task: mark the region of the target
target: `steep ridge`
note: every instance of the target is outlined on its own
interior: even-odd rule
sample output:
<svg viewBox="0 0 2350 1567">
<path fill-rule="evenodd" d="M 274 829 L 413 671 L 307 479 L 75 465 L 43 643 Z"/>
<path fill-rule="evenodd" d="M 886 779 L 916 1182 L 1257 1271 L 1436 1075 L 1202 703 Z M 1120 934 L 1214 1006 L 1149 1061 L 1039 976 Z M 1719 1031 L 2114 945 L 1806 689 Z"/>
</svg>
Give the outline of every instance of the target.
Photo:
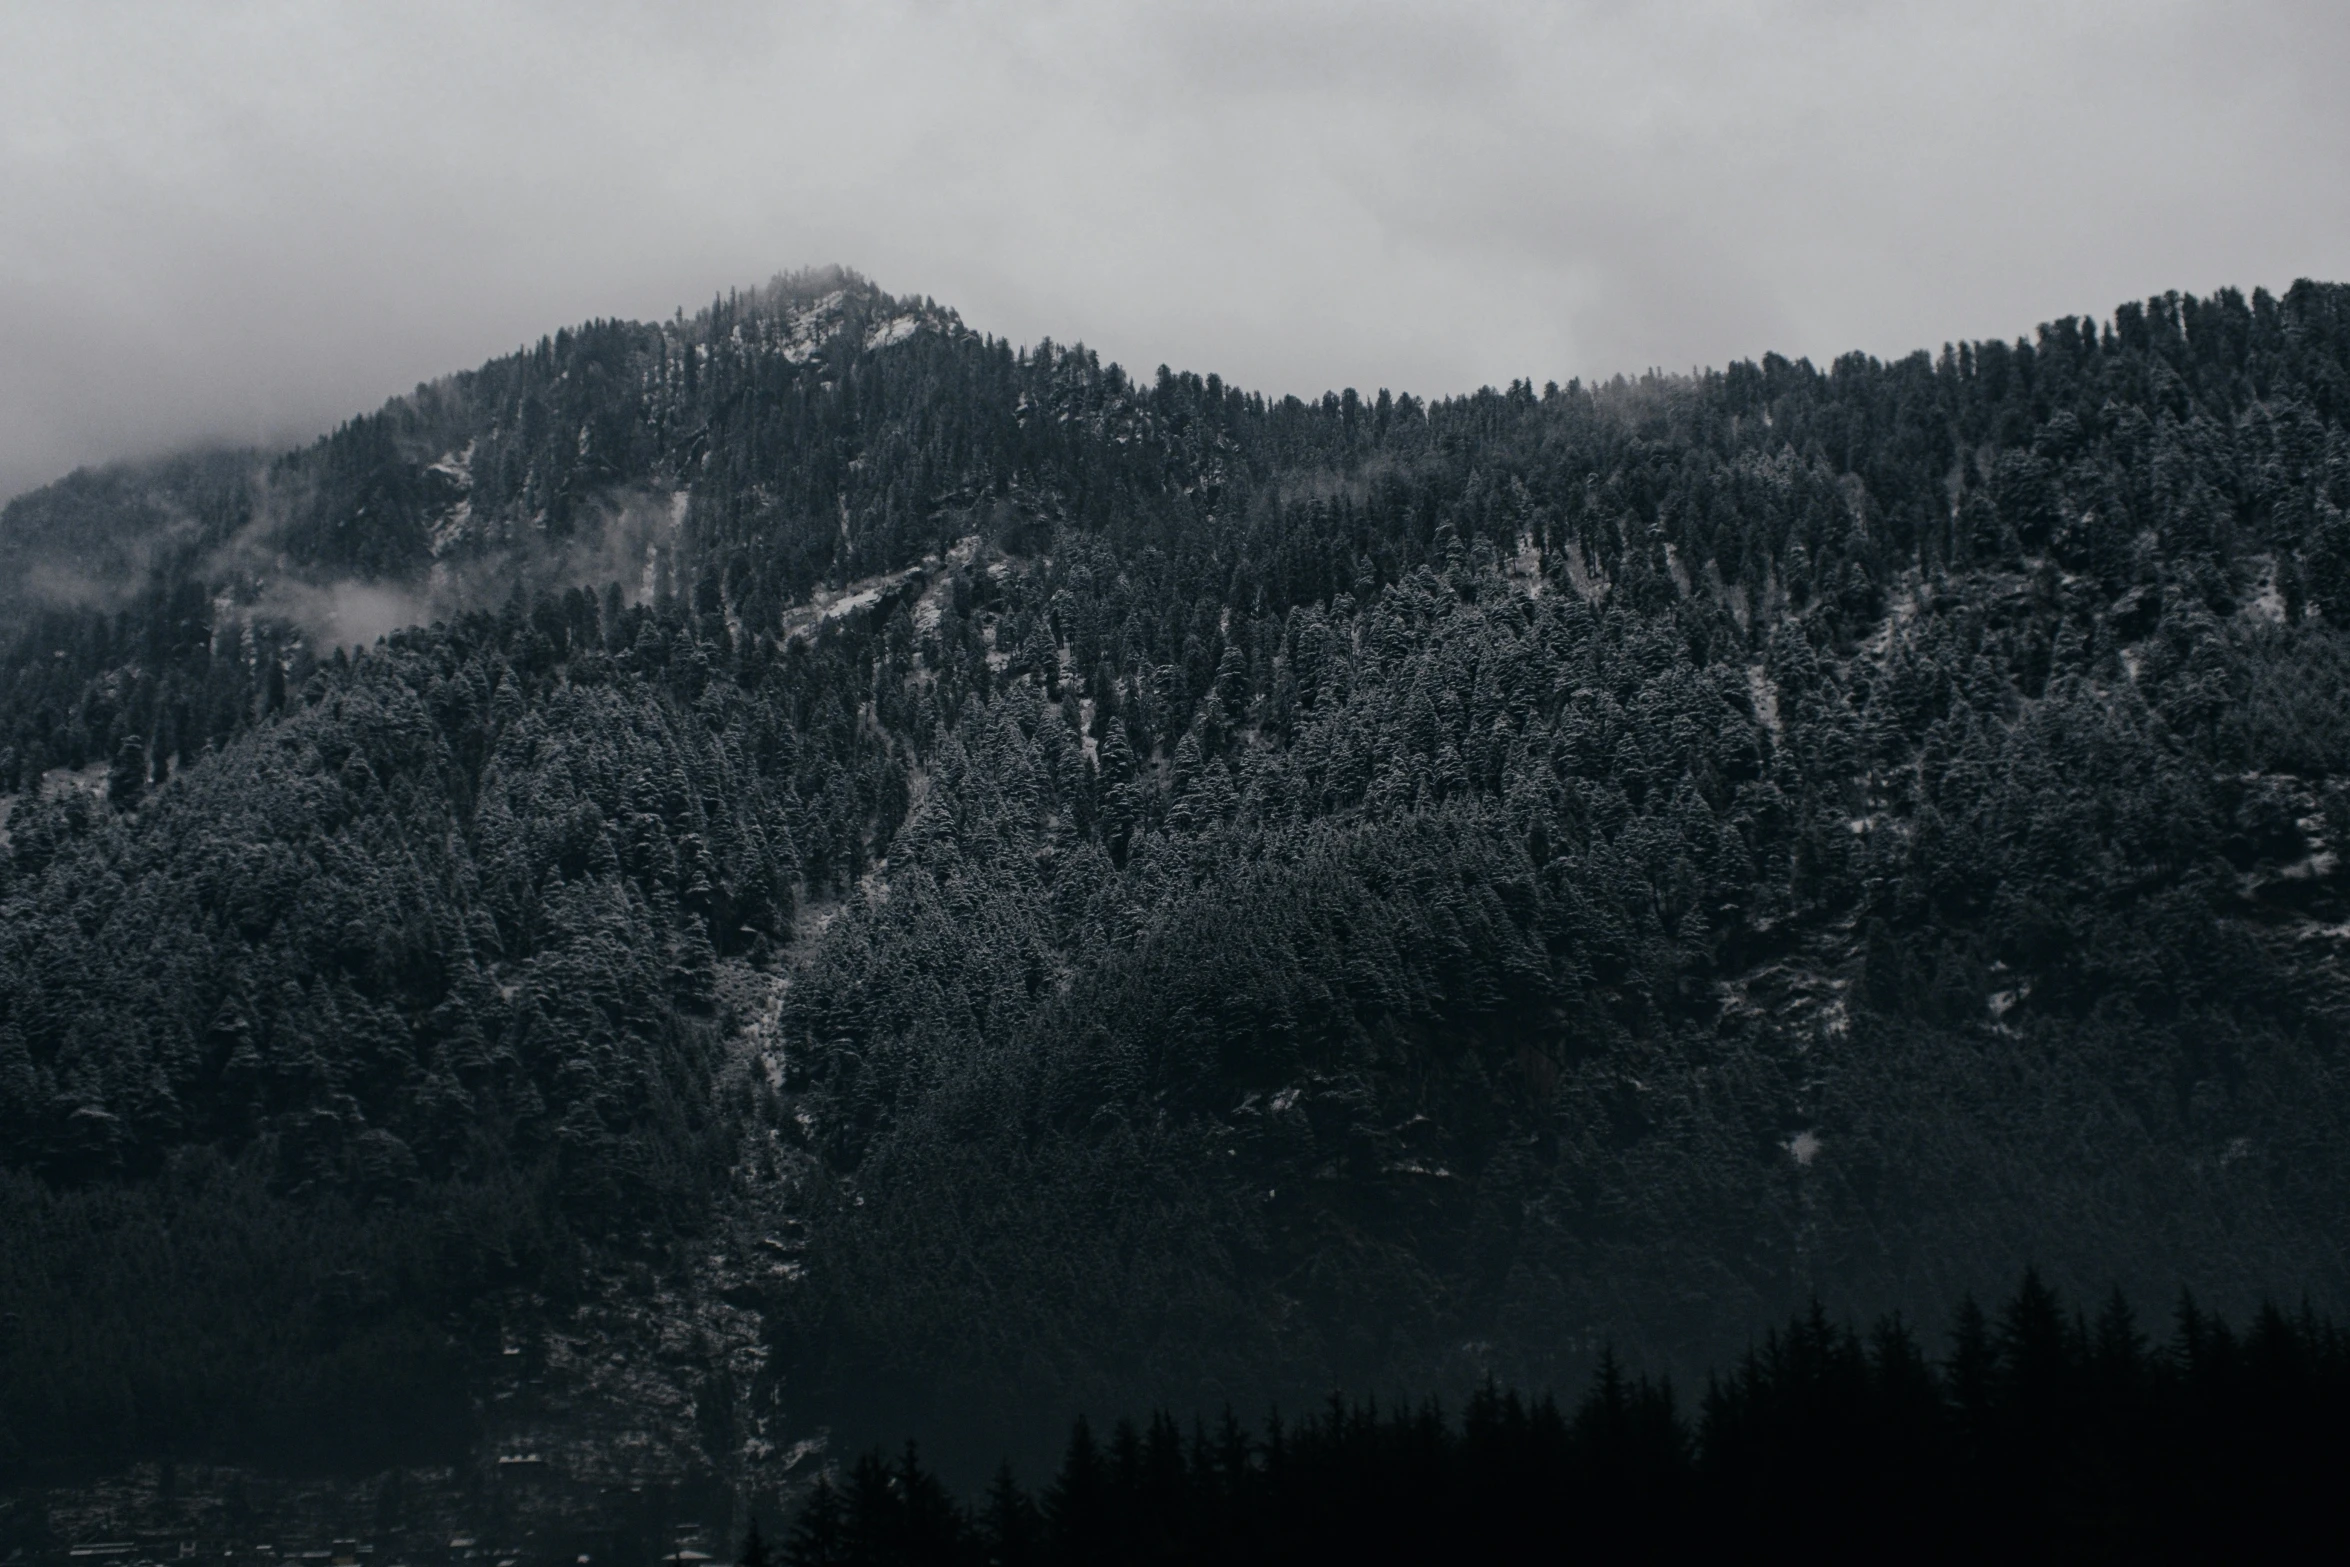
<svg viewBox="0 0 2350 1567">
<path fill-rule="evenodd" d="M 0 517 L 13 620 L 0 679 L 0 786 L 15 791 L 0 887 L 0 1457 L 17 1476 L 86 1474 L 151 1455 L 345 1467 L 527 1456 L 569 1507 L 645 1484 L 769 1494 L 821 1463 L 822 1435 L 936 1431 L 974 1458 L 1051 1439 L 1072 1410 L 1573 1382 L 1604 1345 L 1657 1369 L 1697 1366 L 1808 1299 L 1935 1319 L 2033 1261 L 2072 1295 L 2345 1298 L 2344 835 L 2350 828 L 2350 290 L 2165 298 L 1933 355 L 1417 399 L 1269 400 L 1165 369 L 1146 385 L 1076 348 L 1015 349 L 843 273 L 793 278 L 659 326 L 600 322 L 400 399 L 307 449 L 76 475 Z"/>
</svg>

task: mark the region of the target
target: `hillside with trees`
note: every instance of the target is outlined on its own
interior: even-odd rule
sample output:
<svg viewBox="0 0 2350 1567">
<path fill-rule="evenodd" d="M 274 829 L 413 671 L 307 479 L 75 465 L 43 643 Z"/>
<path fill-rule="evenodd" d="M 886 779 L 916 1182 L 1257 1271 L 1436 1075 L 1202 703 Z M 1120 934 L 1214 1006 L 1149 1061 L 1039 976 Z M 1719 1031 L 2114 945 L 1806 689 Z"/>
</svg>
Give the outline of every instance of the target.
<svg viewBox="0 0 2350 1567">
<path fill-rule="evenodd" d="M 1806 1307 L 1935 1321 L 2033 1266 L 2073 1298 L 2195 1296 L 2242 1319 L 2265 1297 L 2340 1308 L 2350 1207 L 2350 908 L 2350 287 L 2164 297 L 1936 353 L 1417 397 L 1266 398 L 1187 372 L 1136 378 L 1076 347 L 1005 344 L 845 273 L 786 278 L 665 323 L 596 322 L 396 400 L 308 447 L 84 472 L 8 505 L 0 534 L 0 1472 L 59 1480 L 154 1456 L 359 1468 L 452 1453 L 525 1429 L 589 1466 L 621 1406 L 659 1407 L 661 1462 L 766 1495 L 809 1472 L 804 1436 L 926 1433 L 951 1455 L 1054 1448 L 1074 1411 L 1578 1386 L 1601 1359 L 1685 1377 Z M 663 1404 L 587 1352 L 610 1334 L 659 1363 Z"/>
</svg>

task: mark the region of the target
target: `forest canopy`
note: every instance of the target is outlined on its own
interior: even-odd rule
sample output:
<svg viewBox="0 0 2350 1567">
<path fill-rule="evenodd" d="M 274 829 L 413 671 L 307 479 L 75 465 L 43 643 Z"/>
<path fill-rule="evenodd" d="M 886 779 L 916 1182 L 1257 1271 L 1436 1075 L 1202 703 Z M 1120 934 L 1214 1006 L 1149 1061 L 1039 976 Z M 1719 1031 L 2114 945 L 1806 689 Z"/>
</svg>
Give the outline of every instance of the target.
<svg viewBox="0 0 2350 1567">
<path fill-rule="evenodd" d="M 479 1440 L 486 1378 L 633 1278 L 755 1313 L 758 1354 L 703 1364 L 695 1459 L 749 1487 L 777 1483 L 766 1429 L 923 1430 L 968 1453 L 1057 1441 L 1071 1410 L 1578 1382 L 1605 1346 L 1651 1374 L 1702 1366 L 1816 1296 L 1841 1313 L 1940 1316 L 2034 1262 L 2069 1293 L 2341 1302 L 2346 1274 L 2343 840 L 2350 805 L 2350 289 L 2170 296 L 1897 361 L 1764 359 L 1690 377 L 1274 401 L 1189 372 L 1133 376 L 1080 348 L 987 339 L 938 306 L 831 273 L 786 279 L 664 323 L 594 322 L 394 401 L 306 448 L 77 473 L 0 515 L 0 1166 L 0 1465 L 63 1474 L 169 1451 L 367 1464 Z M 322 1385 L 383 1412 L 354 1428 L 303 1389 Z M 354 646 L 351 604 L 414 616 Z"/>
</svg>

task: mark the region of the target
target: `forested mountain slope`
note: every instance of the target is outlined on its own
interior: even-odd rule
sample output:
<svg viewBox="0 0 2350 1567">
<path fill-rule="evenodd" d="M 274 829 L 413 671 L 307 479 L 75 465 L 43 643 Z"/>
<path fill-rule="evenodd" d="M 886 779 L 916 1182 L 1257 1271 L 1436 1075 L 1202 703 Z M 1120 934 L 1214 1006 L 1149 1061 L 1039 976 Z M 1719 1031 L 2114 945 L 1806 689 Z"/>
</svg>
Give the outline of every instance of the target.
<svg viewBox="0 0 2350 1567">
<path fill-rule="evenodd" d="M 2031 1262 L 2076 1294 L 2344 1301 L 2350 1150 L 2343 841 L 2350 809 L 2350 288 L 2160 300 L 1896 362 L 1744 363 L 1702 377 L 1307 403 L 980 337 L 941 308 L 833 274 L 790 279 L 665 324 L 596 323 L 398 400 L 307 448 L 74 475 L 1 517 L 0 787 L 16 789 L 0 883 L 0 1463 L 32 1475 L 162 1453 L 361 1465 L 560 1429 L 581 1467 L 631 1419 L 668 1463 L 770 1486 L 820 1426 L 957 1432 L 976 1451 L 1058 1434 L 1070 1410 L 1575 1380 L 1604 1345 L 1657 1370 L 1727 1351 L 1807 1299 L 1935 1319 Z"/>
</svg>

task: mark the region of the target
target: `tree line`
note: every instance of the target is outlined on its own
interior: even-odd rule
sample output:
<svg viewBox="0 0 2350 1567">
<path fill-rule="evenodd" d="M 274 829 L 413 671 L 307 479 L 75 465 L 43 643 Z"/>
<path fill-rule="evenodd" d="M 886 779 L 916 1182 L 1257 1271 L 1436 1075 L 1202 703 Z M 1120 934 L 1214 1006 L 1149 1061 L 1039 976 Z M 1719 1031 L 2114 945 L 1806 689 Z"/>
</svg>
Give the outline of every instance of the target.
<svg viewBox="0 0 2350 1567">
<path fill-rule="evenodd" d="M 1965 1303 L 1938 1358 L 1898 1316 L 1861 1331 L 1814 1307 L 1767 1334 L 1692 1400 L 1607 1358 L 1572 1406 L 1483 1385 L 1452 1416 L 1434 1401 L 1385 1407 L 1335 1397 L 1321 1410 L 1248 1428 L 1227 1410 L 1218 1423 L 1120 1420 L 1103 1438 L 1080 1416 L 1050 1481 L 1031 1492 L 1006 1465 L 980 1496 L 958 1499 L 909 1442 L 895 1454 L 876 1448 L 814 1482 L 777 1550 L 753 1527 L 737 1558 L 744 1566 L 841 1567 L 1219 1562 L 1652 1559 L 1784 1549 L 1818 1560 L 2124 1561 L 2317 1549 L 2334 1525 L 2331 1485 L 2349 1448 L 2339 1415 L 2350 1388 L 2350 1343 L 2328 1319 L 2266 1307 L 2241 1331 L 2182 1299 L 2166 1339 L 2150 1337 L 2117 1291 L 2094 1313 L 2069 1307 L 2032 1273 L 1995 1316 Z"/>
</svg>

